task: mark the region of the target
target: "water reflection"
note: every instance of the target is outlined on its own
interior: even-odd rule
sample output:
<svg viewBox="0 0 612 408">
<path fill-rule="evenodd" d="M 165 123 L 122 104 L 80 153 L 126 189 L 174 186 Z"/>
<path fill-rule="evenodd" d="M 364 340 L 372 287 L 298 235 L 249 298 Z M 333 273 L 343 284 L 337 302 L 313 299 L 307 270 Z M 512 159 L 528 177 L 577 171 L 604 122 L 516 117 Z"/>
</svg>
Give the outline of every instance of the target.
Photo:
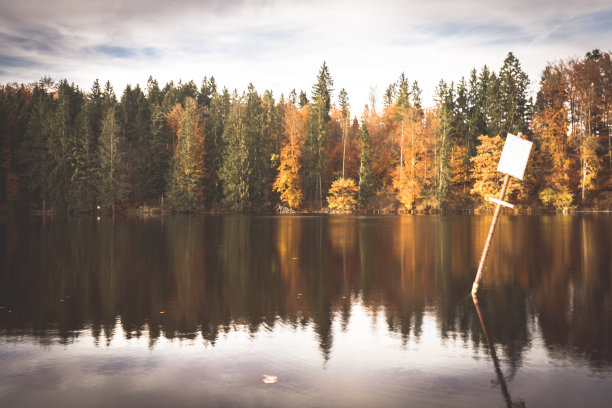
<svg viewBox="0 0 612 408">
<path fill-rule="evenodd" d="M 7 341 L 29 338 L 45 344 L 74 342 L 86 330 L 100 346 L 111 344 L 114 337 L 145 338 L 151 348 L 161 339 L 199 339 L 214 347 L 220 337 L 238 330 L 254 335 L 281 325 L 295 331 L 312 329 L 324 362 L 333 358 L 335 338 L 346 331 L 357 305 L 373 318 L 383 318 L 387 332 L 397 335 L 404 346 L 421 340 L 425 316 L 434 315 L 441 342 L 458 340 L 472 350 L 498 345 L 512 378 L 533 346 L 534 337 L 541 337 L 547 353 L 553 358 L 582 360 L 595 372 L 610 373 L 612 362 L 612 299 L 611 216 L 562 217 L 558 216 L 502 217 L 479 292 L 480 306 L 487 317 L 487 336 L 468 294 L 489 223 L 487 217 L 440 216 L 377 217 L 261 216 L 231 215 L 138 220 L 76 219 L 0 221 L 0 308 L 0 334 Z M 334 330 L 334 319 L 340 319 L 339 330 Z"/>
<path fill-rule="evenodd" d="M 489 350 L 489 354 L 493 362 L 495 371 L 505 404 L 508 408 L 517 407 L 524 407 L 525 405 L 523 401 L 518 401 L 514 404 L 507 385 L 505 377 L 500 366 L 500 363 L 496 352 L 495 347 L 490 338 L 476 297 L 473 297 L 473 301 L 486 342 Z"/>
</svg>

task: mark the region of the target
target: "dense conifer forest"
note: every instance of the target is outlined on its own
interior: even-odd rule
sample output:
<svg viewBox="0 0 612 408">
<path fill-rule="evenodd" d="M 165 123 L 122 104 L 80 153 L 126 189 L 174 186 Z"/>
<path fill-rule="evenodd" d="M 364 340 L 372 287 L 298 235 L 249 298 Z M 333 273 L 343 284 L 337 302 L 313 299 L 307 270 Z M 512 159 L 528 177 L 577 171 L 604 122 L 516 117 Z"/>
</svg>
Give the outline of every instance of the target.
<svg viewBox="0 0 612 408">
<path fill-rule="evenodd" d="M 510 183 L 508 200 L 521 209 L 608 209 L 612 207 L 612 53 L 592 50 L 583 57 L 548 63 L 537 84 L 531 83 L 517 58 L 510 52 L 497 73 L 485 66 L 471 71 L 457 83 L 438 82 L 434 107 L 423 106 L 419 84 L 402 73 L 384 92 L 381 109 L 377 111 L 374 94 L 362 112 L 352 108 L 346 90 L 336 91 L 330 69 L 324 62 L 310 92 L 293 90 L 285 95 L 275 95 L 270 91 L 258 92 L 252 84 L 243 92 L 218 87 L 214 77 L 205 77 L 198 87 L 194 81 L 160 84 L 151 76 L 144 87 L 128 85 L 118 96 L 110 82 L 96 82 L 86 91 L 65 80 L 55 82 L 47 77 L 29 85 L 12 83 L 0 85 L 0 210 L 13 212 L 52 211 L 56 213 L 82 213 L 144 207 L 186 212 L 234 210 L 433 212 L 487 207 L 487 196 L 496 195 L 503 176 L 495 171 L 507 133 L 519 134 L 535 143 L 524 181 Z M 538 90 L 531 96 L 530 87 Z"/>
</svg>

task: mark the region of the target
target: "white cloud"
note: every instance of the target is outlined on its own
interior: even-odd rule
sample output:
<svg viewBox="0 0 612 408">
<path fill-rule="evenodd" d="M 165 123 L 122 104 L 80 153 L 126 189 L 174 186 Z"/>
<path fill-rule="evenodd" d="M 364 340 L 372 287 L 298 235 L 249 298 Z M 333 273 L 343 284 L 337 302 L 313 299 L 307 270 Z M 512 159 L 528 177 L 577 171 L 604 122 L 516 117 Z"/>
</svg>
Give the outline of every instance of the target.
<svg viewBox="0 0 612 408">
<path fill-rule="evenodd" d="M 277 96 L 294 88 L 309 92 L 322 61 L 327 60 L 337 90 L 346 87 L 354 111 L 360 112 L 366 102 L 370 86 L 377 86 L 380 101 L 384 89 L 403 72 L 422 86 L 426 103 L 431 103 L 434 89 L 440 79 L 456 81 L 474 67 L 479 68 L 486 64 L 497 71 L 508 51 L 513 51 L 535 84 L 547 61 L 582 54 L 593 48 L 607 49 L 612 38 L 612 7 L 602 1 L 575 2 L 566 0 L 542 2 L 520 1 L 392 1 L 194 1 L 117 1 L 91 2 L 64 0 L 49 2 L 24 0 L 4 5 L 0 23 L 0 82 L 16 81 L 31 82 L 47 74 L 57 79 L 66 78 L 88 89 L 95 78 L 110 79 L 118 94 L 127 83 L 144 83 L 150 74 L 162 82 L 179 79 L 200 81 L 205 75 L 214 75 L 220 84 L 243 90 L 252 81 L 259 91 L 272 88 Z"/>
</svg>

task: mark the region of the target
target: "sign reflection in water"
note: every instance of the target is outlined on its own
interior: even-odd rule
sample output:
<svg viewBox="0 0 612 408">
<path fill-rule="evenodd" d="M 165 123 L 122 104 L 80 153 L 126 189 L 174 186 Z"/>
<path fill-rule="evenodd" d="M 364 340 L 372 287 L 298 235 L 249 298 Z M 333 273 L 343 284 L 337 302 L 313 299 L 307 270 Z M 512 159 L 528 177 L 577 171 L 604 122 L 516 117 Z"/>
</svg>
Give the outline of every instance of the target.
<svg viewBox="0 0 612 408">
<path fill-rule="evenodd" d="M 253 406 L 380 406 L 430 405 L 439 406 L 506 406 L 510 397 L 529 406 L 584 404 L 603 407 L 612 396 L 612 299 L 611 216 L 502 217 L 478 301 L 491 346 L 498 353 L 493 357 L 469 292 L 489 217 L 277 217 L 232 215 L 119 221 L 86 219 L 1 222 L 0 279 L 0 399 L 18 405 L 64 405 L 96 401 L 100 405 L 162 405 Z M 274 385 L 261 382 L 264 374 L 278 378 Z M 501 380 L 491 358 L 499 361 Z"/>
</svg>

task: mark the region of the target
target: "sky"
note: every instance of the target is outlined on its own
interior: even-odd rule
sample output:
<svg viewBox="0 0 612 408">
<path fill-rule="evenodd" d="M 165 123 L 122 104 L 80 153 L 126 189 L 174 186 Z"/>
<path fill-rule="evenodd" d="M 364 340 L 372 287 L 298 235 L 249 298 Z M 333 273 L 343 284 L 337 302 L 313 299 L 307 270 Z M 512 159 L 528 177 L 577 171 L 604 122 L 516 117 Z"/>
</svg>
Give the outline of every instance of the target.
<svg viewBox="0 0 612 408">
<path fill-rule="evenodd" d="M 610 52 L 612 45 L 612 3 L 608 0 L 518 0 L 420 0 L 250 0 L 128 0 L 0 0 L 0 83 L 31 83 L 47 75 L 55 80 L 67 79 L 88 91 L 97 77 L 102 83 L 109 79 L 119 97 L 127 84 L 145 86 L 150 75 L 162 85 L 169 81 L 193 81 L 199 86 L 205 76 L 214 76 L 219 86 L 244 91 L 251 82 L 260 93 L 269 88 L 277 98 L 293 89 L 310 93 L 322 63 L 326 61 L 334 83 L 334 103 L 341 88 L 347 89 L 353 115 L 359 116 L 375 91 L 377 108 L 381 108 L 384 90 L 404 72 L 410 81 L 417 80 L 423 92 L 424 106 L 433 106 L 435 89 L 440 80 L 457 82 L 463 76 L 468 77 L 472 68 L 480 69 L 485 65 L 497 72 L 511 50 L 532 82 L 532 93 L 536 92 L 540 75 L 547 63 L 572 57 L 581 57 L 592 48 Z"/>
</svg>

